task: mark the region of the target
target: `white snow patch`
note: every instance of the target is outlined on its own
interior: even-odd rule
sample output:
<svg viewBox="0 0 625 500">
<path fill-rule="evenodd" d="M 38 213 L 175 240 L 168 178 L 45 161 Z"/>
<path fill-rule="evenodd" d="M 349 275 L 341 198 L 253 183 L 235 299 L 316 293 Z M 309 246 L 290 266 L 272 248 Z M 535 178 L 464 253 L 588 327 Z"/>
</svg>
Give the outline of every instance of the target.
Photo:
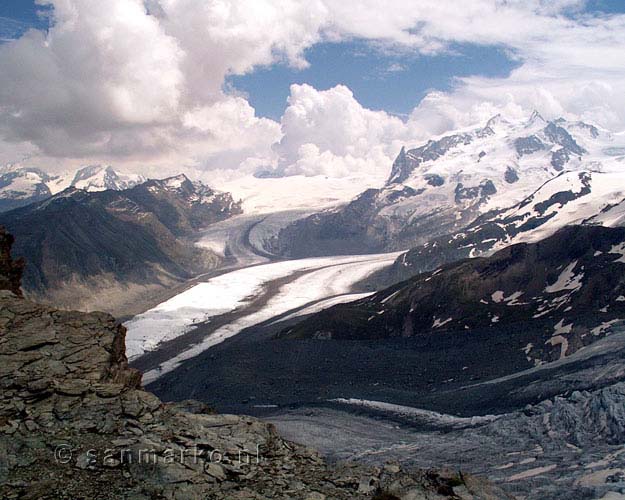
<svg viewBox="0 0 625 500">
<path fill-rule="evenodd" d="M 625 242 L 623 242 L 618 245 L 615 245 L 610 249 L 609 254 L 619 254 L 622 256 L 613 262 L 618 262 L 625 263 Z"/>
<path fill-rule="evenodd" d="M 504 302 L 506 302 L 508 306 L 512 306 L 523 305 L 525 304 L 517 301 L 522 296 L 524 292 L 520 291 L 516 291 L 508 297 L 504 298 Z"/>
<path fill-rule="evenodd" d="M 563 324 L 564 320 L 565 319 L 561 319 L 554 327 L 554 335 L 566 334 L 570 333 L 572 329 L 573 323 L 566 325 Z"/>
<path fill-rule="evenodd" d="M 576 291 L 580 289 L 582 285 L 581 281 L 585 273 L 574 274 L 573 271 L 577 264 L 577 260 L 570 263 L 561 273 L 555 283 L 545 288 L 545 292 L 550 293 L 554 293 L 566 290 Z"/>
<path fill-rule="evenodd" d="M 178 176 L 172 177 L 165 180 L 165 185 L 169 188 L 175 189 L 179 189 L 182 185 L 185 182 L 186 178 L 183 174 Z"/>
<path fill-rule="evenodd" d="M 453 320 L 452 319 L 451 317 L 450 317 L 445 320 L 443 320 L 439 318 L 434 317 L 432 328 L 437 328 L 441 327 L 446 324 Z"/>
<path fill-rule="evenodd" d="M 622 320 L 617 318 L 610 321 L 604 322 L 599 325 L 591 330 L 591 334 L 595 336 L 601 335 L 607 331 L 611 330 L 611 326 L 620 322 Z"/>
<path fill-rule="evenodd" d="M 499 303 L 503 301 L 505 295 L 504 291 L 499 290 L 492 293 L 491 298 L 495 303 Z"/>
<path fill-rule="evenodd" d="M 323 175 L 311 176 L 297 175 L 273 178 L 259 178 L 251 176 L 239 177 L 229 180 L 214 179 L 210 182 L 221 190 L 232 193 L 234 199 L 241 199 L 243 211 L 247 214 L 272 213 L 276 212 L 278 208 L 282 210 L 309 210 L 314 207 L 320 210 L 332 207 L 349 201 L 368 188 L 378 188 L 384 181 L 383 175 L 376 177 L 362 176 L 340 177 L 330 177 Z"/>
<path fill-rule="evenodd" d="M 560 344 L 561 348 L 559 359 L 562 359 L 566 357 L 566 353 L 568 349 L 568 340 L 564 337 L 560 335 L 555 335 L 545 342 L 555 347 Z"/>
</svg>

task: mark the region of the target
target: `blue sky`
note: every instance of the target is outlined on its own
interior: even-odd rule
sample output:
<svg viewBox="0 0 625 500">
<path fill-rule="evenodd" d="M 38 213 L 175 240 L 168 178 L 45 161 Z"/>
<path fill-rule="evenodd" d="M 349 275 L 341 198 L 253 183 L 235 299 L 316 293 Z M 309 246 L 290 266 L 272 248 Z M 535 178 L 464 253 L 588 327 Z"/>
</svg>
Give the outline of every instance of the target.
<svg viewBox="0 0 625 500">
<path fill-rule="evenodd" d="M 248 75 L 230 77 L 228 81 L 233 87 L 246 93 L 250 102 L 260 116 L 278 119 L 285 107 L 290 85 L 294 83 L 307 83 L 321 90 L 340 84 L 348 86 L 362 105 L 368 108 L 401 115 L 409 113 L 430 89 L 447 90 L 453 85 L 454 77 L 473 75 L 496 76 L 505 76 L 518 64 L 507 56 L 503 49 L 494 47 L 460 46 L 454 48 L 454 54 L 428 57 L 407 54 L 399 55 L 388 55 L 361 40 L 341 43 L 326 43 L 315 45 L 304 54 L 310 65 L 307 69 L 299 70 L 283 65 L 276 65 L 269 68 L 261 68 Z"/>
<path fill-rule="evenodd" d="M 290 85 L 294 83 L 308 83 L 320 90 L 343 84 L 349 87 L 358 101 L 367 108 L 386 111 L 400 116 L 408 114 L 430 90 L 448 91 L 453 87 L 455 78 L 472 75 L 492 77 L 504 77 L 520 64 L 501 47 L 487 47 L 474 45 L 454 46 L 453 53 L 436 56 L 422 56 L 408 53 L 390 54 L 378 50 L 368 42 L 356 40 L 348 42 L 318 44 L 307 50 L 305 55 L 310 67 L 301 71 L 284 64 L 276 64 L 270 67 L 261 67 L 246 75 L 228 77 L 226 85 L 243 93 L 255 109 L 258 116 L 279 119 L 285 109 Z M 29 0 L 3 0 L 0 4 L 0 40 L 17 36 L 30 27 L 43 28 L 47 27 L 47 19 L 36 13 L 44 8 Z M 590 0 L 587 5 L 587 11 L 608 13 L 625 12 L 625 2 L 621 0 Z"/>
</svg>

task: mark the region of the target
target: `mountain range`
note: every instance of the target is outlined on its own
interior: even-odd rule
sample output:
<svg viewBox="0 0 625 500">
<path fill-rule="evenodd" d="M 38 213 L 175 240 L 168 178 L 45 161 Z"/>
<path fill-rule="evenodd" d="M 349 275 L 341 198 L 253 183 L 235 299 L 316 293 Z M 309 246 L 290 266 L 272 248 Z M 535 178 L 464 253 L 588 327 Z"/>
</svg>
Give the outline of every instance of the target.
<svg viewBox="0 0 625 500">
<path fill-rule="evenodd" d="M 294 257 L 401 250 L 424 245 L 438 237 L 461 234 L 465 230 L 489 221 L 490 229 L 478 237 L 480 245 L 496 237 L 499 243 L 509 244 L 521 234 L 543 226 L 542 237 L 567 223 L 594 217 L 596 221 L 618 218 L 625 195 L 625 134 L 615 134 L 586 123 L 561 119 L 546 121 L 536 112 L 527 120 L 514 122 L 497 115 L 482 126 L 469 128 L 434 138 L 415 148 L 401 150 L 383 187 L 365 191 L 347 205 L 319 212 L 285 227 L 268 245 L 278 255 Z M 484 250 L 470 235 L 464 245 L 478 255 Z M 494 240 L 488 250 L 497 247 Z M 557 214 L 567 204 L 562 215 Z"/>
<path fill-rule="evenodd" d="M 240 204 L 234 201 L 229 193 L 217 192 L 198 182 L 191 182 L 184 174 L 162 180 L 150 180 L 128 189 L 119 190 L 87 191 L 72 186 L 45 200 L 0 214 L 0 222 L 16 236 L 15 252 L 26 259 L 23 286 L 27 295 L 42 301 L 80 309 L 97 308 L 124 313 L 139 299 L 172 286 L 217 266 L 223 259 L 211 251 L 194 246 L 192 240 L 196 230 L 240 212 Z"/>
<path fill-rule="evenodd" d="M 74 172 L 70 172 L 58 175 L 51 175 L 38 168 L 30 167 L 9 165 L 0 170 L 0 212 L 20 207 L 46 199 L 68 187 L 73 187 L 89 191 L 118 190 L 128 189 L 146 180 L 142 176 L 135 174 L 123 174 L 116 172 L 111 166 L 93 165 L 83 167 Z"/>
</svg>

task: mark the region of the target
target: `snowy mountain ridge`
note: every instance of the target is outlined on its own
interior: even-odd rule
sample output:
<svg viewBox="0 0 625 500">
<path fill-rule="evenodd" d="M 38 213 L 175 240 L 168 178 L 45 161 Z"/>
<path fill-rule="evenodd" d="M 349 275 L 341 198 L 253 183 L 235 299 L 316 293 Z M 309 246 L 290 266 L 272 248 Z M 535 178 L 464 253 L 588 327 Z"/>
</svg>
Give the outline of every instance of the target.
<svg viewBox="0 0 625 500">
<path fill-rule="evenodd" d="M 536 111 L 528 120 L 512 121 L 498 115 L 479 127 L 471 127 L 436 137 L 415 148 L 402 149 L 394 162 L 388 180 L 382 188 L 366 190 L 347 205 L 315 214 L 284 229 L 272 244 L 272 250 L 282 255 L 299 257 L 335 253 L 400 250 L 422 245 L 435 238 L 460 231 L 480 218 L 510 209 L 531 196 L 538 200 L 537 190 L 545 186 L 540 195 L 551 199 L 549 215 L 558 210 L 555 202 L 580 197 L 564 194 L 571 188 L 557 183 L 566 180 L 577 182 L 569 173 L 585 173 L 593 179 L 591 184 L 602 183 L 594 204 L 600 209 L 603 195 L 607 195 L 611 203 L 619 203 L 625 196 L 619 196 L 625 180 L 625 136 L 583 122 L 560 119 L 546 121 Z M 547 187 L 563 192 L 559 196 L 555 191 L 547 196 Z M 581 203 L 585 205 L 595 195 L 589 194 Z M 547 184 L 563 174 L 567 175 L 553 184 Z"/>
<path fill-rule="evenodd" d="M 598 171 L 622 171 L 625 151 L 615 155 L 625 143 L 606 130 L 581 122 L 569 122 L 563 119 L 547 122 L 535 111 L 528 121 L 512 122 L 498 115 L 490 119 L 485 126 L 457 132 L 434 139 L 417 148 L 402 151 L 395 161 L 389 178 L 379 197 L 386 210 L 382 212 L 389 216 L 402 212 L 410 214 L 409 220 L 428 213 L 432 209 L 431 204 L 454 203 L 462 211 L 483 213 L 496 209 L 503 209 L 521 201 L 532 193 L 537 187 L 565 171 L 593 170 Z M 408 187 L 418 195 L 389 203 L 397 192 L 405 192 Z"/>
<path fill-rule="evenodd" d="M 81 168 L 76 172 L 70 185 L 79 189 L 83 189 L 91 192 L 96 191 L 102 191 L 107 189 L 120 190 L 128 189 L 145 181 L 143 176 L 136 174 L 123 174 L 116 172 L 111 166 L 93 165 Z"/>
<path fill-rule="evenodd" d="M 67 172 L 57 175 L 51 175 L 38 168 L 18 165 L 8 165 L 0 169 L 0 211 L 6 211 L 40 201 L 50 197 L 69 187 L 73 187 L 91 192 L 107 190 L 107 189 L 118 190 L 128 189 L 145 181 L 142 176 L 134 174 L 119 173 L 109 166 L 99 165 L 91 165 L 83 167 L 74 172 Z"/>
</svg>

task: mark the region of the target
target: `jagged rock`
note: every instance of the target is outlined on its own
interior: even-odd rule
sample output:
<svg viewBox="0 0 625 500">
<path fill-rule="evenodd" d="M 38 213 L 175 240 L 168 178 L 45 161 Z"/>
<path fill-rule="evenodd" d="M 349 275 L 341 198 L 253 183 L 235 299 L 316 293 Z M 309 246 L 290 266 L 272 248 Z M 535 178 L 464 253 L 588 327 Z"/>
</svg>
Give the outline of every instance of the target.
<svg viewBox="0 0 625 500">
<path fill-rule="evenodd" d="M 11 250 L 14 240 L 13 236 L 7 233 L 4 227 L 0 226 L 0 290 L 8 290 L 18 296 L 22 295 L 20 287 L 22 275 L 25 263 L 23 259 L 13 260 L 11 256 Z"/>
<path fill-rule="evenodd" d="M 545 145 L 539 138 L 534 135 L 526 137 L 519 138 L 514 141 L 514 146 L 519 156 L 529 155 L 541 150 L 545 149 Z"/>
<path fill-rule="evenodd" d="M 515 169 L 511 167 L 507 167 L 507 168 L 504 175 L 505 179 L 506 182 L 510 184 L 517 182 L 519 179 L 517 171 Z"/>
</svg>

